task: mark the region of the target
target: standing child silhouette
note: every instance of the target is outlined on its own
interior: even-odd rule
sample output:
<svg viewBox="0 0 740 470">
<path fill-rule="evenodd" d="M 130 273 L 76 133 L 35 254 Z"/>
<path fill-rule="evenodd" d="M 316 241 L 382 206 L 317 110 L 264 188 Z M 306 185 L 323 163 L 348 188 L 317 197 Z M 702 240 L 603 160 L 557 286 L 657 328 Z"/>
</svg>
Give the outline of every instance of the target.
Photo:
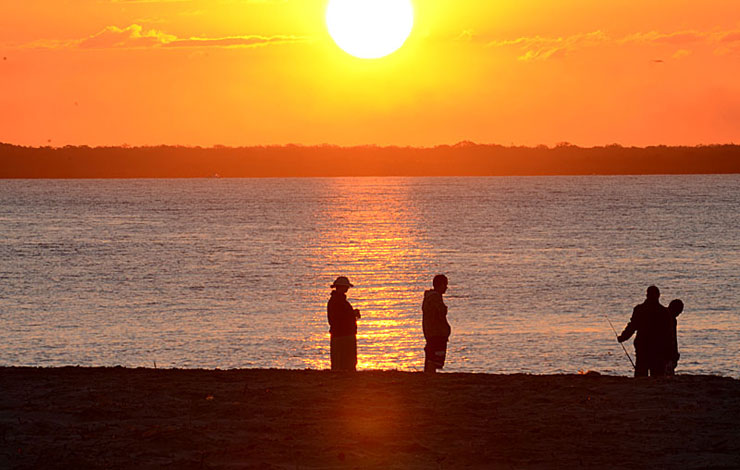
<svg viewBox="0 0 740 470">
<path fill-rule="evenodd" d="M 666 375 L 675 375 L 675 371 L 680 355 L 678 350 L 677 333 L 677 317 L 683 312 L 684 306 L 683 302 L 679 299 L 673 299 L 668 306 L 668 310 L 672 319 L 672 353 L 667 366 Z"/>
</svg>

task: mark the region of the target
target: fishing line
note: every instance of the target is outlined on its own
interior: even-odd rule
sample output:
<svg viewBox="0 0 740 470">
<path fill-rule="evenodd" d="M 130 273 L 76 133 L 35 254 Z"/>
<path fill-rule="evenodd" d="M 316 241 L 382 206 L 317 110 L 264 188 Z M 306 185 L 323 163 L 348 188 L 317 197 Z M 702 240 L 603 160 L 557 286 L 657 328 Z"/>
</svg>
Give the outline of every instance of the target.
<svg viewBox="0 0 740 470">
<path fill-rule="evenodd" d="M 604 315 L 608 322 L 618 341 L 631 363 L 634 370 L 636 368 L 635 364 L 632 359 L 627 350 L 622 342 L 619 342 L 619 336 L 616 331 L 612 323 L 606 314 L 604 314 Z"/>
</svg>

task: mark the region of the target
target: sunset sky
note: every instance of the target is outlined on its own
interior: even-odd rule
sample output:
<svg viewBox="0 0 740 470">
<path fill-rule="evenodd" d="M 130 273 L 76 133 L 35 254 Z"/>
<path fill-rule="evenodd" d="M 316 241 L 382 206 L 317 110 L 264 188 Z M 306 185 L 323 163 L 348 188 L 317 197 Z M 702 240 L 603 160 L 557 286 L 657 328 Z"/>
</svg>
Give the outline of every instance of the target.
<svg viewBox="0 0 740 470">
<path fill-rule="evenodd" d="M 27 145 L 210 145 L 317 144 L 434 145 L 468 140 L 509 145 L 553 144 L 564 141 L 586 146 L 619 143 L 626 145 L 740 143 L 740 3 L 736 0 L 558 0 L 413 0 L 416 24 L 403 48 L 383 59 L 365 60 L 352 57 L 338 48 L 326 31 L 326 0 L 28 0 L 0 2 L 0 142 Z"/>
</svg>

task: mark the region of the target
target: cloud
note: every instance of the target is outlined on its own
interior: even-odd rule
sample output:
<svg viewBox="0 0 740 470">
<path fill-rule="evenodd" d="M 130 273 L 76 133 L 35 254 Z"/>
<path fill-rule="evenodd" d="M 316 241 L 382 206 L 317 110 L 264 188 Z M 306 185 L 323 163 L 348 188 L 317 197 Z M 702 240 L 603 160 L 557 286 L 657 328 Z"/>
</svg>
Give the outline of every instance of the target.
<svg viewBox="0 0 740 470">
<path fill-rule="evenodd" d="M 153 29 L 148 30 L 144 30 L 142 26 L 135 24 L 122 29 L 115 26 L 109 26 L 100 32 L 92 36 L 78 42 L 78 46 L 82 48 L 91 48 L 95 49 L 120 47 L 125 48 L 148 47 L 166 44 L 177 40 L 176 36 L 167 34 L 161 31 Z"/>
<path fill-rule="evenodd" d="M 170 47 L 250 47 L 300 42 L 304 42 L 306 38 L 285 35 L 263 36 L 254 35 L 252 36 L 240 36 L 217 38 L 200 38 L 196 37 L 185 39 L 177 39 L 165 45 Z"/>
<path fill-rule="evenodd" d="M 539 36 L 529 37 L 521 37 L 513 40 L 493 41 L 486 43 L 488 47 L 512 47 L 523 50 L 523 53 L 517 58 L 522 61 L 543 60 L 548 59 L 558 55 L 574 51 L 581 48 L 590 47 L 607 42 L 609 38 L 601 30 L 588 33 L 578 34 L 566 37 L 543 37 Z"/>
<path fill-rule="evenodd" d="M 131 49 L 179 47 L 201 48 L 212 47 L 232 48 L 239 47 L 256 47 L 281 44 L 306 42 L 310 39 L 302 36 L 284 35 L 265 36 L 259 35 L 253 35 L 218 37 L 180 37 L 155 29 L 146 29 L 137 23 L 123 28 L 115 26 L 108 26 L 101 31 L 86 38 L 66 41 L 50 40 L 37 41 L 24 46 L 30 48 L 68 49 L 72 48 L 95 49 L 105 49 L 116 48 Z"/>
<path fill-rule="evenodd" d="M 663 33 L 654 31 L 649 32 L 635 33 L 616 40 L 615 42 L 619 44 L 642 43 L 651 44 L 662 44 L 681 45 L 711 41 L 716 39 L 717 33 L 710 32 L 688 31 L 683 31 L 667 33 Z"/>
<path fill-rule="evenodd" d="M 461 31 L 459 35 L 455 38 L 455 42 L 456 41 L 470 42 L 474 40 L 475 36 L 474 32 L 470 29 L 466 29 L 466 30 Z"/>
<path fill-rule="evenodd" d="M 720 40 L 721 42 L 726 43 L 740 43 L 740 31 L 730 31 L 732 32 L 727 32 L 723 34 Z"/>
<path fill-rule="evenodd" d="M 691 51 L 686 49 L 680 49 L 674 53 L 672 57 L 675 59 L 678 59 L 689 56 L 691 53 Z"/>
<path fill-rule="evenodd" d="M 512 48 L 520 51 L 518 59 L 522 61 L 544 60 L 563 55 L 579 50 L 601 46 L 622 46 L 638 44 L 647 45 L 670 45 L 679 48 L 673 58 L 684 57 L 692 52 L 687 48 L 692 45 L 724 46 L 735 45 L 740 45 L 740 30 L 722 31 L 681 31 L 666 33 L 654 31 L 635 33 L 620 37 L 613 37 L 599 30 L 587 33 L 582 33 L 564 37 L 544 37 L 540 36 L 524 37 L 513 39 L 488 41 L 485 46 L 496 48 Z"/>
</svg>

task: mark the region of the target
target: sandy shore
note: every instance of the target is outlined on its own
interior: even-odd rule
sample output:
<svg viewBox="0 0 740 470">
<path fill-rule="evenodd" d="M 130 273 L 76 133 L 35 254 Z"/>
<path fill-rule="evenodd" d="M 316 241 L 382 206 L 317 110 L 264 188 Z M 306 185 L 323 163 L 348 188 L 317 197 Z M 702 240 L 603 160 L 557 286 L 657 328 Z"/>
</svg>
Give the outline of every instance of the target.
<svg viewBox="0 0 740 470">
<path fill-rule="evenodd" d="M 349 375 L 318 371 L 252 370 L 215 371 L 106 368 L 0 368 L 0 468 L 219 468 L 292 469 L 301 468 L 362 469 L 551 468 L 740 468 L 740 380 L 706 376 L 687 376 L 658 380 L 600 376 L 554 376 L 447 374 L 429 377 L 419 373 L 363 372 Z"/>
</svg>

